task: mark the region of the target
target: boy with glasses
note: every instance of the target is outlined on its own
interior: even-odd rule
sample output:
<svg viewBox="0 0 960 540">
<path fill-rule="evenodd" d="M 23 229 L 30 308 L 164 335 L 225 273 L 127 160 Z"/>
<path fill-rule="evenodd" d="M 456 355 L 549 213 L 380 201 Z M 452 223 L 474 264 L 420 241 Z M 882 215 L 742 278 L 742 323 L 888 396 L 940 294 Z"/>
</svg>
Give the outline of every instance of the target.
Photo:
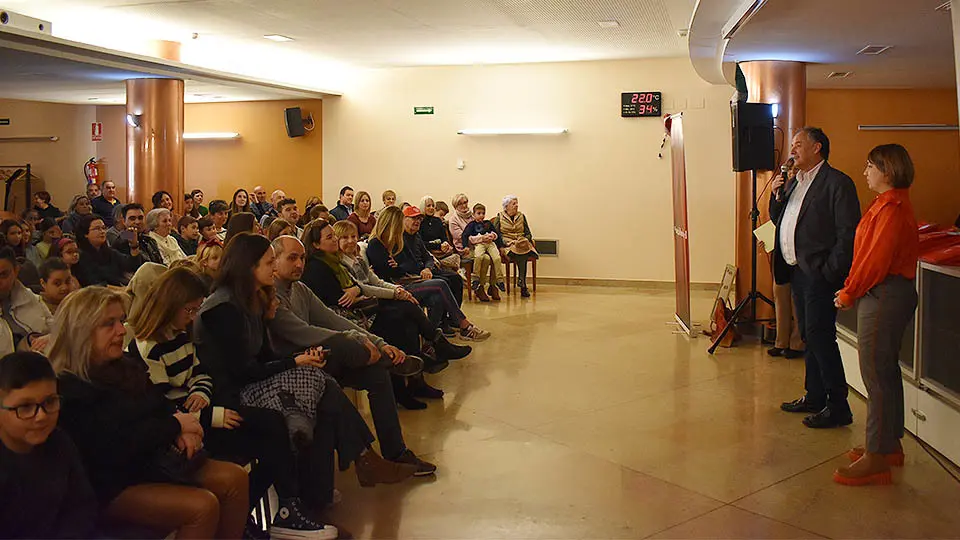
<svg viewBox="0 0 960 540">
<path fill-rule="evenodd" d="M 67 435 L 56 428 L 60 407 L 56 376 L 48 360 L 39 354 L 30 352 L 15 352 L 0 359 L 0 502 L 0 536 L 12 538 L 95 538 L 96 499 L 80 461 L 77 449 Z"/>
</svg>

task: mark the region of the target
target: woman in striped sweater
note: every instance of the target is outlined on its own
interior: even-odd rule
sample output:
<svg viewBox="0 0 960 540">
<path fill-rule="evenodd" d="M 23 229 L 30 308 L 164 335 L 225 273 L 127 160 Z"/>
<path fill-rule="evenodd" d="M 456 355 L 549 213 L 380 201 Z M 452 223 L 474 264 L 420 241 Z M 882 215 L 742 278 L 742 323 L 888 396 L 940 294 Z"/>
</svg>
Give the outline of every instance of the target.
<svg viewBox="0 0 960 540">
<path fill-rule="evenodd" d="M 312 539 L 337 538 L 336 528 L 317 523 L 308 518 L 301 508 L 295 458 L 282 413 L 273 410 L 244 406 L 229 408 L 214 403 L 213 394 L 214 380 L 203 369 L 196 355 L 188 330 L 207 292 L 207 287 L 198 275 L 187 268 L 180 267 L 166 271 L 151 287 L 131 312 L 129 323 L 136 337 L 128 346 L 127 356 L 145 363 L 151 382 L 183 411 L 198 415 L 205 434 L 204 441 L 213 456 L 259 461 L 250 474 L 250 506 L 254 507 L 272 484 L 277 491 L 280 509 L 270 531 L 272 538 L 286 538 L 306 534 Z"/>
</svg>

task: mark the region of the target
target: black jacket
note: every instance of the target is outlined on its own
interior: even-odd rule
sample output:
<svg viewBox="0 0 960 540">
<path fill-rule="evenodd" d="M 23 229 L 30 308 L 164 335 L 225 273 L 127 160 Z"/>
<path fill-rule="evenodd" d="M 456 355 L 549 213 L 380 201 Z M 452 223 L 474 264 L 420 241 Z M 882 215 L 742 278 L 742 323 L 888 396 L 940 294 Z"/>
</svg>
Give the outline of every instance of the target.
<svg viewBox="0 0 960 540">
<path fill-rule="evenodd" d="M 800 211 L 795 232 L 795 242 L 798 267 L 807 275 L 820 278 L 838 289 L 843 285 L 852 263 L 855 232 L 861 216 L 860 206 L 855 185 L 850 177 L 824 162 L 805 196 Z M 782 256 L 780 242 L 780 226 L 784 211 L 790 198 L 795 191 L 797 183 L 793 182 L 785 193 L 782 201 L 777 201 L 775 197 L 770 198 L 769 210 L 771 218 L 777 226 L 776 243 L 773 257 L 774 277 L 778 284 L 789 283 L 792 270 Z"/>
<path fill-rule="evenodd" d="M 369 242 L 366 253 L 369 262 L 375 273 L 385 280 L 395 282 L 401 278 L 408 276 L 419 276 L 424 268 L 430 268 L 433 272 L 436 268 L 435 258 L 430 253 L 420 236 L 403 233 L 404 249 L 394 257 L 398 266 L 394 268 L 389 263 L 390 256 L 385 247 L 378 239 L 374 239 Z"/>
<path fill-rule="evenodd" d="M 336 307 L 344 292 L 336 275 L 332 268 L 317 256 L 311 256 L 306 259 L 303 275 L 301 281 L 326 305 L 330 307 Z"/>
<path fill-rule="evenodd" d="M 62 407 L 58 425 L 69 434 L 78 448 L 85 468 L 101 505 L 106 505 L 127 487 L 148 481 L 147 475 L 157 454 L 175 442 L 180 433 L 180 424 L 174 416 L 175 408 L 150 382 L 143 365 L 126 358 L 111 363 L 103 371 L 110 371 L 110 377 L 94 377 L 95 383 L 87 382 L 67 372 L 59 377 L 59 390 L 62 396 Z M 114 383 L 112 379 L 128 381 Z"/>
<path fill-rule="evenodd" d="M 133 256 L 123 254 L 111 248 L 105 244 L 98 249 L 93 248 L 89 243 L 83 242 L 80 248 L 80 261 L 71 269 L 82 286 L 99 285 L 106 285 L 125 286 L 129 280 L 125 277 L 124 273 L 133 273 L 141 266 L 143 259 L 141 255 Z"/>
<path fill-rule="evenodd" d="M 247 312 L 237 303 L 233 301 L 229 292 L 221 287 L 205 300 L 194 323 L 194 341 L 197 354 L 206 370 L 214 379 L 214 402 L 233 409 L 241 405 L 240 394 L 245 386 L 268 378 L 283 371 L 296 367 L 295 359 L 282 357 L 275 353 L 261 317 Z"/>
</svg>

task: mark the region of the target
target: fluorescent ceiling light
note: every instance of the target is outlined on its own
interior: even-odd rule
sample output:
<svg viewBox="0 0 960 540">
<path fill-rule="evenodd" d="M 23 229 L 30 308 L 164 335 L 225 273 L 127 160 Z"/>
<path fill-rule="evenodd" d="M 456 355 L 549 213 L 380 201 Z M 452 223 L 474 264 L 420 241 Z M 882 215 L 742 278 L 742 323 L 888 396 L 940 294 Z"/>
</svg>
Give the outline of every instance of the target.
<svg viewBox="0 0 960 540">
<path fill-rule="evenodd" d="M 275 34 L 270 34 L 262 36 L 266 39 L 277 42 L 289 42 L 294 41 L 294 39 L 286 36 Z"/>
<path fill-rule="evenodd" d="M 457 132 L 460 135 L 556 135 L 569 133 L 567 128 L 479 128 L 477 129 L 464 129 Z"/>
<path fill-rule="evenodd" d="M 602 28 L 608 29 L 612 28 L 616 28 L 620 27 L 620 23 L 615 20 L 606 20 L 602 21 L 598 21 L 598 25 Z"/>
<path fill-rule="evenodd" d="M 195 132 L 191 133 L 183 133 L 183 140 L 231 140 L 240 138 L 240 134 L 236 132 Z"/>
</svg>

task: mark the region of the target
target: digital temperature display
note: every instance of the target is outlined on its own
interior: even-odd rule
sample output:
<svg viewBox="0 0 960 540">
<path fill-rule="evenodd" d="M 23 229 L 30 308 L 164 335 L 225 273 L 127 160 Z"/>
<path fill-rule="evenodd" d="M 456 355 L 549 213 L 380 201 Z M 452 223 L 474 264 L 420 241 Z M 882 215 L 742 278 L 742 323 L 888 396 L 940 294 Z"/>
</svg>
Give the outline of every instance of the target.
<svg viewBox="0 0 960 540">
<path fill-rule="evenodd" d="M 662 113 L 662 99 L 661 92 L 629 92 L 621 94 L 621 117 L 660 117 Z"/>
</svg>

